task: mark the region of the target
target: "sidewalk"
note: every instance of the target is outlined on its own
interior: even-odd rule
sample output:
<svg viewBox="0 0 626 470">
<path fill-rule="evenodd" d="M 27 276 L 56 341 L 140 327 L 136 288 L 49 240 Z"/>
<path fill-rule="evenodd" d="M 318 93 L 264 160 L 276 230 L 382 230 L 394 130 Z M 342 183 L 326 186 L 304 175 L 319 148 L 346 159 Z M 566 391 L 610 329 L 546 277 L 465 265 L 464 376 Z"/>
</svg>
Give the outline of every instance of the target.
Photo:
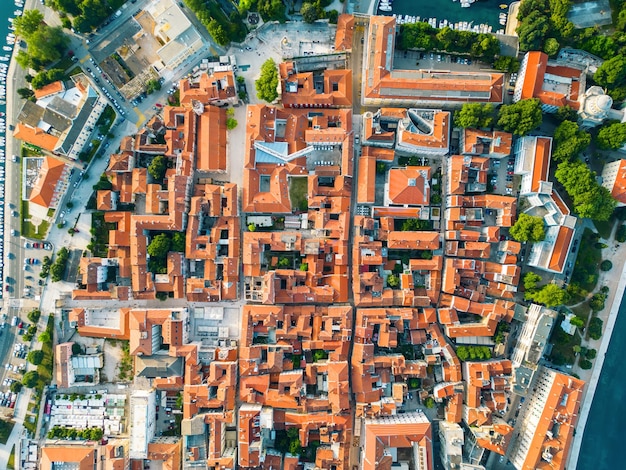
<svg viewBox="0 0 626 470">
<path fill-rule="evenodd" d="M 613 239 L 620 224 L 616 222 L 610 237 L 605 243 L 609 247 L 602 250 L 602 259 L 608 259 L 612 261 L 613 265 L 612 269 L 607 272 L 600 271 L 596 291 L 603 286 L 607 286 L 609 291 L 605 304 L 605 309 L 597 313 L 597 317 L 602 319 L 604 323 L 603 335 L 600 340 L 582 340 L 581 345 L 590 349 L 597 349 L 597 355 L 591 370 L 583 370 L 576 365 L 573 370 L 587 385 L 579 412 L 579 418 L 574 438 L 568 460 L 567 468 L 576 468 L 577 463 L 586 423 L 592 404 L 595 391 L 601 374 L 602 368 L 619 310 L 626 285 L 626 244 L 619 244 Z"/>
</svg>

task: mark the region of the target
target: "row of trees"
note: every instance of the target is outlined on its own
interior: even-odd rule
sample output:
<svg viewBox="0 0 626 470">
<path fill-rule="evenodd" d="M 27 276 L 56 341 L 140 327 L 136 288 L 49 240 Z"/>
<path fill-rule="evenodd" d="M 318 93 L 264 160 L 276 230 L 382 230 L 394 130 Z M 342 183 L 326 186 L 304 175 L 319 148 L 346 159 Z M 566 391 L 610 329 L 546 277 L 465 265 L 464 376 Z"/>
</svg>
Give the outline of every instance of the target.
<svg viewBox="0 0 626 470">
<path fill-rule="evenodd" d="M 491 349 L 486 346 L 457 346 L 456 353 L 460 361 L 475 360 L 489 360 L 492 356 Z"/>
<path fill-rule="evenodd" d="M 405 24 L 401 26 L 397 47 L 404 50 L 415 49 L 429 51 L 443 51 L 462 54 L 468 54 L 473 58 L 479 59 L 487 63 L 493 64 L 500 51 L 500 44 L 495 35 L 454 30 L 448 27 L 440 29 L 434 28 L 424 21 L 411 24 Z"/>
<path fill-rule="evenodd" d="M 47 437 L 50 439 L 64 439 L 77 440 L 77 439 L 98 441 L 102 439 L 104 433 L 101 428 L 93 427 L 85 429 L 81 429 L 67 428 L 59 426 L 55 426 L 48 431 Z"/>
<path fill-rule="evenodd" d="M 55 282 L 61 281 L 63 277 L 69 257 L 69 250 L 63 246 L 57 253 L 56 259 L 50 268 L 50 272 L 52 281 Z"/>
<path fill-rule="evenodd" d="M 23 69 L 32 68 L 39 71 L 49 64 L 57 61 L 62 58 L 69 44 L 69 37 L 65 35 L 61 27 L 51 27 L 46 24 L 42 13 L 37 10 L 25 10 L 23 15 L 17 17 L 14 22 L 16 36 L 17 35 L 25 41 L 27 46 L 26 51 L 20 49 L 16 57 L 18 63 Z"/>
<path fill-rule="evenodd" d="M 538 99 L 530 99 L 526 100 L 521 100 L 513 104 L 501 106 L 496 116 L 496 111 L 492 104 L 469 103 L 464 104 L 460 110 L 455 113 L 455 125 L 464 128 L 482 128 L 495 126 L 503 130 L 520 136 L 525 135 L 542 123 L 542 113 L 541 104 Z"/>
<path fill-rule="evenodd" d="M 59 13 L 65 27 L 71 28 L 80 33 L 88 33 L 95 29 L 125 3 L 125 0 L 50 0 L 48 5 Z M 72 20 L 70 21 L 67 15 L 71 15 Z"/>
<path fill-rule="evenodd" d="M 286 19 L 285 10 L 285 6 L 281 0 L 241 0 L 239 3 L 239 10 L 243 13 L 250 11 L 257 11 L 265 22 L 274 21 L 284 22 Z"/>
<path fill-rule="evenodd" d="M 564 304 L 567 301 L 568 297 L 567 291 L 559 287 L 558 285 L 550 283 L 540 288 L 527 289 L 525 293 L 525 299 L 530 300 L 536 303 L 544 305 L 548 307 L 553 307 Z"/>
</svg>

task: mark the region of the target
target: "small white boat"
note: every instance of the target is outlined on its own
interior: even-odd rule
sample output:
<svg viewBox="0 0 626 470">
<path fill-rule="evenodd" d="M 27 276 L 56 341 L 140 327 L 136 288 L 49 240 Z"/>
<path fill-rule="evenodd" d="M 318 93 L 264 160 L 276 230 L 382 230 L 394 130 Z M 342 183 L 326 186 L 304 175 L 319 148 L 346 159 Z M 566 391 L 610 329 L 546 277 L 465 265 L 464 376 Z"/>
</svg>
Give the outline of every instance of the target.
<svg viewBox="0 0 626 470">
<path fill-rule="evenodd" d="M 13 49 L 12 47 L 8 46 L 3 46 L 3 50 L 8 51 L 12 51 Z"/>
</svg>

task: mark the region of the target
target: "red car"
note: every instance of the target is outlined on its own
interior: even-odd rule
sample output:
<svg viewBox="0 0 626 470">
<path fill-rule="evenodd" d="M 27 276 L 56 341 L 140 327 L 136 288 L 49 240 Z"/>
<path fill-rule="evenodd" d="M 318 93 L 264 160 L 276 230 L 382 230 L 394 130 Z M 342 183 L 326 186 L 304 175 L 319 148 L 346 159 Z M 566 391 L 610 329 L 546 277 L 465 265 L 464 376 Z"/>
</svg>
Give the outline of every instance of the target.
<svg viewBox="0 0 626 470">
<path fill-rule="evenodd" d="M 19 329 L 23 328 L 23 323 L 21 320 L 18 325 L 17 325 Z"/>
</svg>

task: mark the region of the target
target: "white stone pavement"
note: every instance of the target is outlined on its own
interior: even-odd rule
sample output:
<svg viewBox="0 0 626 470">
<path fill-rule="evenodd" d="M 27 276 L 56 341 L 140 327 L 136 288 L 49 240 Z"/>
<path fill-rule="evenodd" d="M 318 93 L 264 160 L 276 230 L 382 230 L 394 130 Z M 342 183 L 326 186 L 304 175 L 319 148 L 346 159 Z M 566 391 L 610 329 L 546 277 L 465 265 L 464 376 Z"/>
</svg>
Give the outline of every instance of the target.
<svg viewBox="0 0 626 470">
<path fill-rule="evenodd" d="M 573 441 L 567 465 L 567 469 L 575 469 L 577 464 L 587 419 L 588 419 L 596 388 L 601 374 L 606 352 L 608 348 L 625 290 L 626 286 L 626 264 L 624 260 L 623 252 L 626 245 L 622 244 L 619 248 L 610 250 L 614 253 L 612 258 L 615 265 L 619 262 L 622 267 L 620 276 L 607 276 L 607 285 L 609 285 L 610 291 L 609 295 L 614 294 L 612 301 L 607 303 L 610 308 L 610 312 L 608 318 L 604 319 L 605 327 L 601 341 L 598 350 L 591 376 L 587 381 L 587 386 L 581 407 L 579 411 L 578 423 L 576 427 L 576 434 Z M 601 283 L 599 280 L 598 284 L 600 287 Z M 610 280 L 614 280 L 611 284 Z"/>
</svg>

